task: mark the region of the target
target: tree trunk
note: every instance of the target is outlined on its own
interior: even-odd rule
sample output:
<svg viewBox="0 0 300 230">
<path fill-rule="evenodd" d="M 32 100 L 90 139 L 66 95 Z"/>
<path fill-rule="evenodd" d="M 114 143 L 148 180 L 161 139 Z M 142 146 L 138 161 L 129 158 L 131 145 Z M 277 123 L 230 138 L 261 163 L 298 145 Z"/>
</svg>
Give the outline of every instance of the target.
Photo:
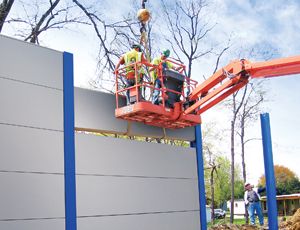
<svg viewBox="0 0 300 230">
<path fill-rule="evenodd" d="M 231 208 L 230 219 L 230 223 L 233 223 L 234 217 L 234 170 L 234 162 L 235 164 L 234 157 L 234 145 L 235 129 L 235 125 L 237 118 L 238 113 L 242 105 L 243 105 L 246 94 L 246 90 L 242 91 L 244 92 L 242 98 L 239 102 L 236 101 L 237 93 L 239 92 L 237 92 L 232 95 L 233 97 L 233 118 L 231 122 Z"/>
<path fill-rule="evenodd" d="M 4 23 L 6 19 L 6 17 L 7 17 L 14 2 L 14 0 L 3 0 L 3 1 L 0 5 L 0 33 L 1 33 Z"/>
<path fill-rule="evenodd" d="M 241 122 L 241 148 L 242 154 L 241 152 L 242 161 L 242 165 L 243 179 L 245 185 L 246 182 L 246 173 L 245 156 L 244 139 L 245 128 L 244 125 L 244 119 L 242 119 Z M 249 222 L 249 219 L 246 205 L 245 208 L 245 212 L 246 220 L 246 224 L 250 223 Z"/>
<path fill-rule="evenodd" d="M 213 178 L 214 168 L 212 168 L 211 175 L 210 183 L 211 187 L 211 199 L 212 203 L 211 208 L 212 221 L 212 225 L 216 224 L 215 223 L 214 216 L 214 185 Z"/>
<path fill-rule="evenodd" d="M 235 118 L 231 123 L 231 200 L 230 217 L 230 223 L 233 223 L 234 217 L 234 122 Z"/>
<path fill-rule="evenodd" d="M 30 39 L 30 43 L 38 43 L 38 37 L 42 31 L 41 28 L 42 24 L 46 21 L 49 21 L 46 23 L 49 23 L 54 17 L 52 13 L 52 12 L 56 6 L 57 6 L 60 1 L 61 0 L 55 0 L 55 1 L 53 4 L 50 0 L 50 6 L 48 10 L 43 14 L 39 21 L 36 25 L 32 30 L 32 31 L 31 35 L 27 38 L 24 40 L 26 40 Z M 52 14 L 52 16 L 48 19 L 47 19 L 50 14 Z"/>
</svg>

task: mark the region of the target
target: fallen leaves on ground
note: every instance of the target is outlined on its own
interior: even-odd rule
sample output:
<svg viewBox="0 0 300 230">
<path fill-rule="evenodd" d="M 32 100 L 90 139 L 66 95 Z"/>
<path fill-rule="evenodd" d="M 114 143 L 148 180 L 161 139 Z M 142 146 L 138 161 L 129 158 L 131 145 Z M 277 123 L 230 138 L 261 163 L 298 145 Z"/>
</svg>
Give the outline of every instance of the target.
<svg viewBox="0 0 300 230">
<path fill-rule="evenodd" d="M 290 230 L 300 230 L 300 210 L 299 208 L 296 212 L 290 219 L 279 224 L 279 229 Z"/>
<path fill-rule="evenodd" d="M 214 225 L 208 228 L 208 230 L 254 230 L 260 230 L 269 229 L 267 221 L 265 221 L 265 225 L 263 226 L 254 226 L 247 224 L 238 225 L 230 223 L 226 223 Z M 289 220 L 285 221 L 285 219 L 279 219 L 278 225 L 279 229 L 284 230 L 300 230 L 300 209 L 298 209 L 295 213 Z"/>
</svg>

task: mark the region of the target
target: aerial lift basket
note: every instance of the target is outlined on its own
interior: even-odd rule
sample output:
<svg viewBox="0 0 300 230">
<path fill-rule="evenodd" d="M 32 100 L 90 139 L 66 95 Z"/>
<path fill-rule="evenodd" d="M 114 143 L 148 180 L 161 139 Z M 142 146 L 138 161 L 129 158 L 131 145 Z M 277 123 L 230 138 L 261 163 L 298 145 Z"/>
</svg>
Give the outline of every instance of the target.
<svg viewBox="0 0 300 230">
<path fill-rule="evenodd" d="M 194 114 L 186 114 L 183 112 L 186 105 L 186 101 L 185 92 L 188 87 L 193 89 L 197 85 L 196 81 L 187 78 L 181 73 L 167 69 L 163 69 L 161 64 L 159 67 L 152 66 L 157 68 L 158 76 L 161 79 L 162 85 L 161 89 L 155 88 L 148 82 L 142 82 L 126 89 L 119 90 L 118 81 L 118 77 L 125 77 L 124 68 L 116 72 L 116 79 L 117 109 L 114 111 L 117 118 L 135 122 L 143 123 L 149 125 L 173 129 L 179 129 L 196 125 L 201 124 L 201 116 Z M 152 104 L 152 97 L 149 95 L 145 95 L 151 99 L 149 100 L 144 100 L 138 92 L 142 87 L 149 88 L 148 92 L 155 89 L 156 90 L 161 90 L 160 105 Z M 134 103 L 126 106 L 120 107 L 119 102 L 120 97 L 123 97 L 128 89 L 130 92 L 130 98 Z M 137 75 L 137 70 L 136 73 L 136 82 L 138 82 Z M 136 66 L 142 63 L 142 62 L 136 64 Z M 176 63 L 177 65 L 181 64 Z"/>
</svg>

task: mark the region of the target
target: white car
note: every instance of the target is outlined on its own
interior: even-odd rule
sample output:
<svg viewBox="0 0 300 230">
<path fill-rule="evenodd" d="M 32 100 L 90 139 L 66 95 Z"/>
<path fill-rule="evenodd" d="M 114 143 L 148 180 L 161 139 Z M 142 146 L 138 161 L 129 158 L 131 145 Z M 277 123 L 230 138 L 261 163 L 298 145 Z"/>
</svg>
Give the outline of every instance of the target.
<svg viewBox="0 0 300 230">
<path fill-rule="evenodd" d="M 220 209 L 215 209 L 214 212 L 214 217 L 218 219 L 222 219 L 226 217 L 226 212 L 224 210 Z"/>
</svg>

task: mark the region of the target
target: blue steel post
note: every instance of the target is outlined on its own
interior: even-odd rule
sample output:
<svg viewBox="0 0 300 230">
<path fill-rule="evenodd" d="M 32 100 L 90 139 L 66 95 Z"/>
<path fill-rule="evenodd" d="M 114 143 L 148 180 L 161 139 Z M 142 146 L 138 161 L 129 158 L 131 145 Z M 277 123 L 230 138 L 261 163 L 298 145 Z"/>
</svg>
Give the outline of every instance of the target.
<svg viewBox="0 0 300 230">
<path fill-rule="evenodd" d="M 65 52 L 63 54 L 63 93 L 64 115 L 64 151 L 65 183 L 65 220 L 66 230 L 77 230 L 76 217 L 76 203 L 75 164 L 75 133 L 74 108 L 74 96 L 73 73 L 73 54 Z"/>
<path fill-rule="evenodd" d="M 272 149 L 270 125 L 269 114 L 267 113 L 260 115 L 261 121 L 262 138 L 263 146 L 264 157 L 265 173 L 265 178 L 267 190 L 266 189 L 267 195 L 267 203 L 268 215 L 269 229 L 276 230 L 278 229 L 277 205 L 276 196 L 276 189 L 273 159 Z"/>
<path fill-rule="evenodd" d="M 206 230 L 207 228 L 206 208 L 205 188 L 204 179 L 203 150 L 202 146 L 202 142 L 201 125 L 197 125 L 196 127 L 195 125 L 196 140 L 195 142 L 191 142 L 191 147 L 195 147 L 196 149 L 197 158 L 198 174 L 198 179 L 199 197 L 200 219 L 200 222 L 201 230 Z"/>
</svg>

